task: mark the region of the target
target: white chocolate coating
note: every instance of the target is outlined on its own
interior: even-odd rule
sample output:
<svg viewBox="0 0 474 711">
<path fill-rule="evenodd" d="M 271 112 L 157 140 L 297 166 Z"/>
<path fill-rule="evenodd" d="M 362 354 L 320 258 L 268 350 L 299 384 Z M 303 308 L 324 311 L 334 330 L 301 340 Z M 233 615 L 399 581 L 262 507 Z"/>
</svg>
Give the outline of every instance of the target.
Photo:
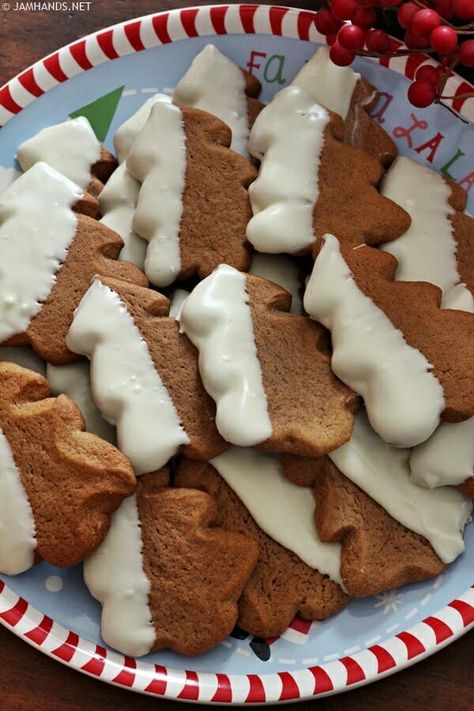
<svg viewBox="0 0 474 711">
<path fill-rule="evenodd" d="M 176 319 L 178 321 L 180 320 L 182 309 L 186 300 L 189 295 L 189 292 L 183 289 L 175 289 L 171 297 L 170 301 L 170 305 L 169 316 Z"/>
<path fill-rule="evenodd" d="M 294 78 L 292 84 L 303 88 L 312 96 L 314 100 L 331 111 L 335 112 L 345 119 L 348 113 L 354 89 L 361 75 L 354 71 L 349 67 L 341 67 L 336 65 L 330 60 L 328 47 L 319 47 L 315 54 L 302 68 Z"/>
<path fill-rule="evenodd" d="M 37 134 L 20 145 L 17 152 L 17 158 L 23 170 L 26 171 L 38 162 L 44 162 L 77 184 L 84 190 L 91 181 L 91 168 L 100 158 L 101 146 L 87 118 L 79 117 L 43 129 Z"/>
<path fill-rule="evenodd" d="M 363 411 L 357 416 L 351 440 L 328 455 L 340 471 L 364 491 L 402 525 L 426 538 L 444 563 L 450 563 L 464 551 L 462 532 L 472 509 L 472 502 L 455 489 L 447 488 L 430 490 L 417 485 L 410 479 L 409 458 L 410 454 L 409 450 L 392 447 L 381 440 L 371 428 Z"/>
<path fill-rule="evenodd" d="M 137 235 L 133 229 L 133 223 L 140 187 L 139 182 L 132 177 L 127 170 L 126 163 L 121 163 L 111 176 L 101 192 L 99 198 L 100 211 L 102 215 L 101 222 L 118 233 L 125 242 L 119 256 L 120 260 L 130 261 L 143 271 L 147 245 L 146 241 Z"/>
<path fill-rule="evenodd" d="M 370 423 L 376 432 L 387 442 L 400 447 L 412 447 L 424 441 L 435 431 L 444 407 L 443 389 L 431 371 L 431 366 L 422 353 L 407 344 L 401 331 L 397 330 L 381 309 L 359 289 L 341 253 L 337 237 L 326 235 L 305 292 L 304 305 L 308 314 L 331 330 L 333 349 L 331 368 L 339 378 L 364 398 Z"/>
<path fill-rule="evenodd" d="M 148 654 L 151 650 L 156 638 L 149 602 L 151 584 L 144 571 L 143 564 L 141 530 L 136 495 L 126 498 L 120 507 L 112 516 L 111 527 L 104 542 L 84 563 L 84 577 L 85 583 L 92 595 L 103 605 L 101 623 L 101 631 L 104 641 L 113 648 L 128 656 L 136 657 Z"/>
<path fill-rule="evenodd" d="M 22 174 L 13 168 L 5 168 L 4 166 L 0 166 L 0 196 L 4 193 L 7 188 Z"/>
<path fill-rule="evenodd" d="M 173 102 L 179 106 L 189 106 L 206 111 L 216 116 L 226 123 L 232 129 L 232 142 L 230 148 L 248 158 L 247 144 L 249 131 L 245 78 L 240 68 L 223 54 L 213 44 L 208 44 L 194 59 L 190 67 L 178 83 L 173 92 Z"/>
<path fill-rule="evenodd" d="M 0 342 L 26 330 L 32 319 L 41 309 L 41 302 L 46 300 L 54 285 L 57 272 L 66 258 L 68 249 L 75 236 L 77 220 L 71 208 L 82 195 L 82 189 L 44 163 L 37 163 L 10 186 L 0 199 Z"/>
<path fill-rule="evenodd" d="M 36 546 L 35 526 L 33 514 L 27 495 L 21 481 L 20 474 L 16 467 L 10 446 L 2 430 L 0 428 L 0 573 L 8 575 L 15 575 L 25 572 L 34 564 L 34 553 Z"/>
<path fill-rule="evenodd" d="M 279 455 L 269 454 L 252 449 L 244 449 L 233 447 L 210 462 L 243 503 L 259 527 L 272 539 L 294 553 L 309 566 L 328 576 L 341 585 L 340 569 L 341 547 L 340 543 L 324 543 L 320 540 L 315 523 L 315 501 L 311 487 L 299 487 L 288 480 L 283 474 Z"/>
<path fill-rule="evenodd" d="M 46 371 L 46 365 L 44 361 L 39 358 L 29 346 L 23 346 L 19 347 L 0 347 L 0 361 L 4 361 L 11 362 L 39 373 L 44 376 Z"/>
<path fill-rule="evenodd" d="M 447 485 L 454 485 L 461 484 L 474 474 L 474 417 L 463 422 L 455 423 L 443 422 L 430 438 L 424 443 L 413 449 L 410 458 L 410 465 L 413 481 L 422 486 L 432 488 Z"/>
<path fill-rule="evenodd" d="M 318 173 L 320 157 L 324 142 L 324 130 L 329 120 L 329 113 L 313 99 L 305 90 L 295 86 L 291 86 L 280 91 L 258 116 L 251 130 L 249 142 L 250 153 L 261 160 L 259 175 L 249 188 L 253 216 L 247 227 L 247 238 L 258 251 L 270 253 L 295 253 L 311 245 L 314 241 L 313 222 L 313 211 L 318 198 Z"/>
<path fill-rule="evenodd" d="M 464 283 L 460 283 L 455 285 L 444 292 L 442 297 L 441 308 L 448 309 L 463 310 L 474 314 L 474 296 Z"/>
<path fill-rule="evenodd" d="M 141 183 L 133 224 L 134 230 L 149 243 L 147 249 L 145 261 L 145 272 L 152 283 L 157 286 L 167 286 L 173 282 L 180 270 L 181 265 L 179 235 L 182 212 L 186 162 L 186 138 L 181 110 L 173 104 L 159 101 L 152 106 L 148 120 L 136 139 L 126 161 L 128 172 Z"/>
<path fill-rule="evenodd" d="M 81 362 L 58 366 L 47 364 L 46 375 L 52 394 L 57 395 L 62 393 L 70 397 L 78 406 L 84 418 L 86 425 L 86 430 L 106 440 L 115 444 L 116 440 L 115 430 L 102 416 L 94 401 L 91 390 L 89 362 Z"/>
<path fill-rule="evenodd" d="M 74 352 L 88 356 L 91 361 L 91 381 L 93 397 L 102 414 L 109 423 L 117 426 L 117 438 L 119 447 L 129 459 L 137 474 L 158 470 L 175 454 L 180 445 L 188 443 L 189 439 L 180 423 L 178 414 L 169 394 L 155 368 L 146 343 L 143 339 L 133 319 L 116 293 L 96 279 L 86 293 L 76 311 L 67 339 L 68 347 Z"/>
<path fill-rule="evenodd" d="M 397 258 L 398 264 L 396 279 L 404 281 L 426 281 L 437 285 L 444 291 L 459 283 L 460 278 L 457 270 L 456 255 L 456 245 L 453 235 L 453 227 L 448 217 L 454 214 L 454 209 L 447 203 L 451 193 L 451 188 L 440 174 L 405 157 L 398 157 L 391 166 L 382 183 L 381 192 L 408 212 L 412 221 L 410 227 L 403 235 L 389 243 L 382 245 L 382 249 L 389 252 Z"/>
<path fill-rule="evenodd" d="M 299 273 L 297 265 L 289 258 L 283 255 L 278 255 L 266 254 L 255 252 L 252 257 L 250 273 L 272 281 L 290 292 L 292 296 L 291 313 L 301 314 L 303 310 L 301 296 L 301 285 L 299 277 Z"/>
<path fill-rule="evenodd" d="M 149 117 L 153 105 L 157 102 L 171 103 L 171 97 L 165 94 L 157 93 L 149 98 L 138 110 L 117 129 L 114 138 L 114 143 L 119 163 L 123 163 L 126 159 L 138 135 L 145 125 Z"/>
<path fill-rule="evenodd" d="M 228 442 L 241 446 L 251 446 L 264 441 L 271 435 L 272 429 L 254 335 L 251 314 L 246 291 L 246 275 L 227 265 L 220 265 L 212 274 L 198 284 L 186 300 L 180 318 L 181 330 L 188 336 L 199 352 L 199 368 L 204 387 L 217 404 L 216 425 L 219 432 Z"/>
</svg>

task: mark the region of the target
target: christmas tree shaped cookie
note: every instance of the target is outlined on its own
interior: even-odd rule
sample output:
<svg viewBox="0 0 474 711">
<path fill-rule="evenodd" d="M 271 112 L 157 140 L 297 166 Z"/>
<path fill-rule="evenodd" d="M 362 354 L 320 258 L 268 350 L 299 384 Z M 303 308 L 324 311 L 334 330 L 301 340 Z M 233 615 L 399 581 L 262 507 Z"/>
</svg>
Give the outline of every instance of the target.
<svg viewBox="0 0 474 711">
<path fill-rule="evenodd" d="M 418 486 L 410 479 L 409 451 L 387 445 L 371 429 L 364 413 L 359 413 L 351 440 L 325 457 L 311 459 L 283 455 L 282 466 L 287 478 L 301 486 L 313 486 L 316 505 L 315 518 L 321 541 L 341 542 L 341 576 L 348 593 L 356 597 L 362 597 L 437 575 L 464 550 L 462 532 L 472 508 L 471 502 L 455 489 L 431 490 Z"/>
<path fill-rule="evenodd" d="M 145 271 L 152 284 L 161 287 L 169 285 L 176 280 L 194 276 L 205 277 L 220 263 L 227 262 L 240 269 L 247 269 L 250 264 L 250 254 L 245 235 L 246 226 L 251 214 L 247 188 L 255 177 L 255 169 L 250 162 L 230 149 L 231 131 L 224 123 L 212 115 L 194 108 L 181 108 L 158 100 L 152 107 L 145 125 L 138 135 L 126 160 L 127 170 L 141 185 L 133 223 L 135 232 L 149 242 L 145 262 Z"/>
<path fill-rule="evenodd" d="M 96 273 L 119 277 L 143 285 L 147 284 L 146 278 L 134 265 L 115 261 L 123 244 L 121 238 L 114 232 L 95 220 L 72 209 L 83 194 L 81 188 L 42 162 L 36 164 L 11 185 L 4 194 L 0 208 L 0 256 L 3 272 L 0 288 L 0 341 L 3 345 L 14 346 L 30 344 L 41 358 L 56 365 L 67 363 L 77 359 L 66 346 L 65 340 L 75 309 Z"/>
<path fill-rule="evenodd" d="M 258 548 L 248 536 L 216 527 L 218 516 L 216 504 L 209 495 L 195 490 L 166 488 L 167 470 L 145 475 L 139 479 L 136 496 L 128 498 L 114 516 L 110 532 L 102 548 L 86 562 L 84 567 L 85 581 L 92 594 L 103 604 L 102 633 L 105 642 L 127 655 L 138 656 L 169 647 L 180 654 L 200 654 L 210 649 L 229 634 L 237 621 L 238 611 L 237 602 L 257 562 Z"/>
<path fill-rule="evenodd" d="M 433 433 L 441 419 L 454 422 L 466 420 L 474 415 L 474 314 L 440 308 L 441 292 L 439 288 L 424 282 L 394 282 L 397 260 L 387 253 L 364 245 L 357 249 L 342 249 L 337 238 L 327 234 L 322 249 L 316 261 L 306 289 L 304 302 L 307 313 L 331 330 L 333 350 L 331 363 L 333 371 L 364 398 L 369 419 L 373 427 L 386 442 L 402 447 L 410 447 L 422 443 Z"/>
<path fill-rule="evenodd" d="M 259 115 L 251 131 L 249 145 L 251 154 L 261 160 L 259 175 L 249 189 L 253 214 L 247 228 L 247 238 L 259 252 L 317 253 L 321 239 L 327 232 L 337 234 L 342 243 L 356 246 L 363 243 L 376 244 L 391 241 L 408 229 L 411 220 L 404 210 L 390 200 L 380 195 L 377 188 L 383 174 L 381 164 L 367 153 L 344 143 L 344 126 L 341 117 L 323 108 L 305 89 L 298 86 L 290 86 L 278 93 Z"/>
<path fill-rule="evenodd" d="M 212 495 L 217 502 L 218 522 L 226 531 L 241 533 L 255 542 L 259 550 L 258 563 L 240 598 L 238 625 L 249 633 L 264 637 L 279 635 L 287 628 L 297 613 L 307 619 L 324 619 L 340 610 L 348 599 L 340 587 L 340 562 L 341 548 L 338 543 L 321 543 L 314 522 L 314 499 L 311 489 L 299 489 L 284 478 L 278 455 L 270 455 L 251 449 L 232 448 L 210 463 L 201 463 L 183 459 L 179 463 L 175 482 L 178 486 L 200 489 Z"/>
<path fill-rule="evenodd" d="M 217 404 L 216 424 L 220 433 L 227 441 L 240 446 L 256 446 L 274 451 L 286 451 L 314 456 L 328 452 L 349 439 L 352 429 L 357 400 L 352 392 L 332 375 L 324 330 L 306 317 L 289 313 L 291 299 L 290 294 L 272 282 L 241 272 L 227 265 L 221 265 L 194 289 L 184 304 L 180 319 L 181 327 L 199 351 L 199 367 L 204 386 Z"/>
<path fill-rule="evenodd" d="M 135 488 L 135 476 L 126 458 L 115 447 L 93 435 L 84 432 L 84 421 L 76 405 L 66 396 L 50 397 L 47 381 L 40 375 L 15 364 L 1 362 L 0 370 L 0 572 L 11 575 L 23 572 L 41 559 L 60 567 L 72 565 L 82 560 L 100 545 L 108 532 L 110 515 Z"/>
<path fill-rule="evenodd" d="M 203 388 L 198 371 L 196 350 L 186 336 L 179 332 L 179 323 L 169 316 L 169 299 L 156 292 L 130 283 L 98 276 L 83 298 L 75 314 L 67 339 L 68 346 L 76 353 L 88 356 L 92 362 L 91 383 L 94 399 L 105 418 L 117 427 L 117 437 L 120 448 L 129 458 L 138 474 L 156 471 L 180 450 L 193 458 L 208 459 L 222 452 L 227 447 L 215 428 L 214 418 L 215 412 L 214 404 Z"/>
</svg>

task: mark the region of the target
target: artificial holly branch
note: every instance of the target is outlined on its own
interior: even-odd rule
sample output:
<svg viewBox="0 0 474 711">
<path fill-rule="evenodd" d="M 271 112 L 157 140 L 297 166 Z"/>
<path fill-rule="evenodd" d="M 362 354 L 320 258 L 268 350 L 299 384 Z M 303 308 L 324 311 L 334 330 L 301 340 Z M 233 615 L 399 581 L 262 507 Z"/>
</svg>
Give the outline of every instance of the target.
<svg viewBox="0 0 474 711">
<path fill-rule="evenodd" d="M 459 64 L 469 68 L 474 67 L 474 39 L 469 39 L 474 33 L 474 0 L 328 0 L 328 6 L 317 12 L 315 24 L 319 32 L 325 36 L 330 49 L 330 56 L 335 65 L 346 66 L 351 64 L 357 56 L 388 58 L 421 53 L 436 55 L 441 63 L 440 67 L 425 64 L 418 69 L 408 91 L 408 98 L 413 105 L 424 108 L 447 97 L 443 96 L 444 87 L 453 69 Z M 391 38 L 387 32 L 376 27 L 379 17 L 377 10 L 396 12 L 397 22 L 404 31 L 405 47 L 400 48 L 399 43 Z"/>
</svg>

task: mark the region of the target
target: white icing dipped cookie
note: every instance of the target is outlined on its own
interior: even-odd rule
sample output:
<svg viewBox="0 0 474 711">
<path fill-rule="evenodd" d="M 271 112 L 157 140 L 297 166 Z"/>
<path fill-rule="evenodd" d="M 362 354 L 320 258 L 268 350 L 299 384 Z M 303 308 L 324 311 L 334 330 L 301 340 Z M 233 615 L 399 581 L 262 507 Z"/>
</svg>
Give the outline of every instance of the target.
<svg viewBox="0 0 474 711">
<path fill-rule="evenodd" d="M 97 277 L 78 306 L 67 340 L 70 349 L 91 359 L 91 384 L 94 400 L 105 419 L 117 427 L 117 438 L 120 448 L 129 458 L 137 474 L 156 471 L 182 448 L 190 457 L 206 458 L 223 450 L 225 446 L 214 428 L 212 402 L 204 392 L 198 375 L 195 350 L 186 337 L 180 334 L 177 322 L 168 316 L 169 301 L 156 292 L 124 282 Z"/>
<path fill-rule="evenodd" d="M 316 456 L 332 449 L 350 437 L 356 403 L 353 394 L 332 376 L 321 329 L 305 317 L 288 313 L 291 295 L 272 282 L 242 273 L 227 265 L 222 265 L 197 286 L 186 300 L 180 318 L 180 325 L 199 351 L 199 368 L 205 388 L 215 401 L 217 407 L 216 422 L 218 430 L 227 441 L 240 446 L 259 446 L 275 451 L 288 451 Z"/>
</svg>

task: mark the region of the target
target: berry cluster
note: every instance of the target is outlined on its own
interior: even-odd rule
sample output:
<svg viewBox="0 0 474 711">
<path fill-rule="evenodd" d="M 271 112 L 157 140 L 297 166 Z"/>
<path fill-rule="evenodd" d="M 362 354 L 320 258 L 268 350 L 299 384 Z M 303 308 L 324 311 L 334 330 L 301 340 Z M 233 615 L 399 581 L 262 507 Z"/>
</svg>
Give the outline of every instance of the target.
<svg viewBox="0 0 474 711">
<path fill-rule="evenodd" d="M 330 49 L 330 56 L 335 65 L 346 66 L 351 64 L 356 56 L 389 57 L 420 53 L 437 54 L 441 64 L 440 69 L 429 65 L 421 66 L 416 73 L 415 78 L 408 91 L 408 97 L 411 103 L 418 107 L 425 107 L 442 98 L 443 89 L 452 69 L 458 64 L 474 68 L 474 39 L 468 39 L 474 32 L 474 0 L 328 0 L 330 6 L 317 11 L 315 23 L 317 30 L 325 36 Z M 392 39 L 387 32 L 376 27 L 380 11 L 396 11 L 397 22 L 404 31 L 404 42 L 407 48 L 399 49 L 399 43 Z"/>
</svg>

